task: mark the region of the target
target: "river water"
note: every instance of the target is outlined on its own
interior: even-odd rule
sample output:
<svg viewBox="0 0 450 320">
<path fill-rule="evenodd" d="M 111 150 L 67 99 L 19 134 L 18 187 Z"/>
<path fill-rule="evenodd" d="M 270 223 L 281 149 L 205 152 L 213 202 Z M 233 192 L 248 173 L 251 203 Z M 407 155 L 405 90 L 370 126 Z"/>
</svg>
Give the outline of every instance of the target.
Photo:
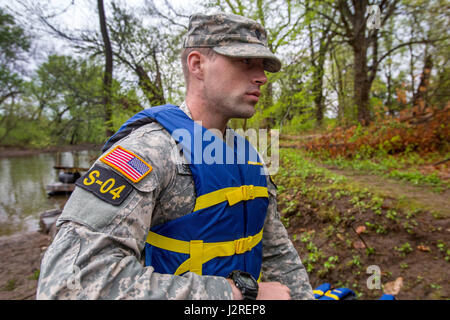
<svg viewBox="0 0 450 320">
<path fill-rule="evenodd" d="M 56 165 L 61 166 L 73 166 L 85 168 L 89 168 L 91 165 L 100 154 L 100 152 L 95 150 L 86 150 L 82 151 L 71 151 L 65 152 L 43 153 L 35 155 L 27 156 L 0 158 L 0 236 L 39 230 L 39 215 L 44 211 L 51 209 L 62 209 L 69 196 L 68 195 L 48 196 L 45 190 L 45 186 L 52 183 L 58 182 L 58 177 L 59 171 L 52 167 Z"/>
</svg>

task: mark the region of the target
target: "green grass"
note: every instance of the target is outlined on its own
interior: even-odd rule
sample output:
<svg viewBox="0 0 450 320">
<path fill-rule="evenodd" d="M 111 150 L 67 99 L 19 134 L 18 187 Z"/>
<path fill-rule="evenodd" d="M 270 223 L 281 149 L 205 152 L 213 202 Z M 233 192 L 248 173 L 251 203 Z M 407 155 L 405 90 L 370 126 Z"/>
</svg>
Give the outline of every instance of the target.
<svg viewBox="0 0 450 320">
<path fill-rule="evenodd" d="M 444 156 L 438 153 L 430 154 L 425 158 L 419 154 L 412 152 L 399 156 L 394 156 L 387 154 L 380 154 L 376 157 L 368 158 L 361 156 L 354 159 L 347 159 L 343 157 L 329 158 L 323 158 L 323 154 L 320 155 L 309 152 L 303 154 L 309 158 L 316 159 L 321 158 L 321 162 L 325 165 L 336 167 L 340 169 L 346 169 L 358 171 L 363 173 L 374 174 L 388 178 L 392 178 L 408 182 L 414 185 L 427 186 L 431 186 L 433 191 L 437 192 L 441 192 L 450 187 L 450 183 L 443 181 L 436 173 L 424 174 L 417 170 L 418 166 L 436 162 Z M 449 153 L 443 157 L 449 157 Z"/>
<path fill-rule="evenodd" d="M 323 167 L 323 163 L 344 169 L 349 169 L 407 181 L 412 184 L 423 186 L 432 186 L 432 191 L 438 192 L 447 189 L 450 184 L 441 180 L 436 174 L 424 175 L 413 168 L 406 171 L 392 168 L 401 168 L 414 162 L 420 163 L 423 159 L 418 158 L 417 154 L 411 154 L 409 158 L 402 159 L 403 163 L 394 160 L 392 156 L 386 157 L 384 162 L 378 162 L 367 159 L 358 161 L 339 158 L 335 159 L 321 160 L 311 158 L 311 154 L 300 149 L 286 148 L 280 148 L 281 165 L 278 172 L 274 177 L 278 184 L 278 195 L 291 194 L 291 198 L 281 198 L 280 200 L 285 202 L 286 206 L 281 213 L 285 214 L 296 210 L 296 201 L 292 197 L 299 192 L 306 197 L 312 208 L 318 208 L 344 197 L 350 197 L 349 201 L 355 208 L 363 211 L 370 209 L 377 215 L 381 215 L 382 207 L 385 198 L 392 195 L 384 194 L 383 190 L 375 189 L 368 190 L 366 186 L 334 172 Z M 405 197 L 401 197 L 395 200 L 394 209 L 401 209 L 410 218 L 424 210 L 423 206 Z M 395 211 L 384 213 L 389 220 L 396 221 L 398 217 Z M 439 213 L 435 213 L 438 219 Z M 328 214 L 323 212 L 324 216 Z"/>
<path fill-rule="evenodd" d="M 3 288 L 4 291 L 12 291 L 16 288 L 17 284 L 17 279 L 13 278 L 14 279 L 11 279 L 7 282 Z"/>
<path fill-rule="evenodd" d="M 37 270 L 35 270 L 33 274 L 28 277 L 28 279 L 33 280 L 37 280 L 39 279 L 40 271 L 38 268 Z"/>
</svg>

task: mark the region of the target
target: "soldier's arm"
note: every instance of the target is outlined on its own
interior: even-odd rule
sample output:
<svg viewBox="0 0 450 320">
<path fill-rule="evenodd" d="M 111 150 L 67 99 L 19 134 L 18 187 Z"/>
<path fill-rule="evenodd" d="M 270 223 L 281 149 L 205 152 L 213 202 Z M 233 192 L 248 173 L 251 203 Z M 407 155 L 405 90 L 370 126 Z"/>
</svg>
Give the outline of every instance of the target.
<svg viewBox="0 0 450 320">
<path fill-rule="evenodd" d="M 47 250 L 42 261 L 37 295 L 37 299 L 233 299 L 230 285 L 224 277 L 200 276 L 189 272 L 182 276 L 155 273 L 153 267 L 145 267 L 143 252 L 148 231 L 154 219 L 155 204 L 166 186 L 173 183 L 173 164 L 169 158 L 171 150 L 167 150 L 167 132 L 151 132 L 139 129 L 118 143 L 132 152 L 138 152 L 154 169 L 141 181 L 132 185 L 132 190 L 120 205 L 116 206 L 100 199 L 90 191 L 77 187 L 68 201 L 59 220 L 60 230 L 52 243 Z M 96 165 L 111 171 L 107 165 L 97 161 Z"/>
<path fill-rule="evenodd" d="M 289 287 L 292 299 L 313 299 L 313 294 L 308 275 L 303 265 L 297 252 L 289 238 L 285 226 L 281 223 L 279 211 L 277 211 L 276 194 L 276 186 L 268 178 L 269 205 L 264 227 L 263 236 L 263 250 L 262 281 L 277 281 Z"/>
</svg>

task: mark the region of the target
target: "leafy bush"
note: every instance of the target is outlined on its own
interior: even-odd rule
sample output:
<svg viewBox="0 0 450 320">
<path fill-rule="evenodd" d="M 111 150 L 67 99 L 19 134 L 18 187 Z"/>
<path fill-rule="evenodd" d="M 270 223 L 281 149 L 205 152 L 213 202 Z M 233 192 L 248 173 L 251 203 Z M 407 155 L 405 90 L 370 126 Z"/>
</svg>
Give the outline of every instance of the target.
<svg viewBox="0 0 450 320">
<path fill-rule="evenodd" d="M 356 125 L 346 129 L 341 127 L 336 128 L 331 132 L 305 143 L 304 149 L 314 152 L 323 152 L 326 150 L 325 156 L 335 158 L 340 156 L 353 159 L 363 159 L 378 155 L 389 155 L 403 153 L 408 153 L 415 151 L 423 153 L 448 150 L 450 138 L 450 129 L 449 124 L 450 112 L 450 108 L 436 111 L 431 119 L 428 118 L 426 122 L 409 122 L 403 121 L 399 118 L 391 118 L 378 122 L 366 127 L 360 125 Z"/>
</svg>

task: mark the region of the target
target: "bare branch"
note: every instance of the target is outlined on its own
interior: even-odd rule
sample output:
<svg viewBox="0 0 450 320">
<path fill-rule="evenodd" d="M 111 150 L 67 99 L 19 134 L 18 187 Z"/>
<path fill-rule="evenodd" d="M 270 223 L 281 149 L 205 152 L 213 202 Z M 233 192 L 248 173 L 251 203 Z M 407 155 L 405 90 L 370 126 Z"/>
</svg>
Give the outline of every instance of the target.
<svg viewBox="0 0 450 320">
<path fill-rule="evenodd" d="M 434 39 L 424 39 L 406 42 L 398 45 L 394 47 L 389 50 L 376 61 L 375 65 L 376 68 L 382 60 L 383 61 L 386 57 L 387 57 L 393 52 L 397 50 L 402 47 L 411 45 L 416 44 L 426 44 L 440 41 L 449 39 L 450 37 L 444 37 L 446 38 Z M 370 66 L 373 68 L 374 66 Z"/>
<path fill-rule="evenodd" d="M 170 3 L 166 0 L 165 1 L 165 3 L 168 8 L 178 17 L 189 18 L 189 16 L 188 15 L 184 15 L 176 11 Z"/>
<path fill-rule="evenodd" d="M 160 17 L 164 19 L 174 25 L 181 27 L 186 30 L 187 30 L 188 26 L 186 25 L 181 24 L 176 21 L 171 17 L 163 13 L 159 10 L 156 7 L 153 2 L 154 1 L 146 1 L 146 3 L 151 9 L 151 11 L 155 13 Z M 169 9 L 170 9 L 175 13 L 176 17 L 179 17 L 188 18 L 188 17 L 177 13 L 169 4 Z M 168 4 L 166 0 L 165 2 L 167 4 Z"/>
</svg>

